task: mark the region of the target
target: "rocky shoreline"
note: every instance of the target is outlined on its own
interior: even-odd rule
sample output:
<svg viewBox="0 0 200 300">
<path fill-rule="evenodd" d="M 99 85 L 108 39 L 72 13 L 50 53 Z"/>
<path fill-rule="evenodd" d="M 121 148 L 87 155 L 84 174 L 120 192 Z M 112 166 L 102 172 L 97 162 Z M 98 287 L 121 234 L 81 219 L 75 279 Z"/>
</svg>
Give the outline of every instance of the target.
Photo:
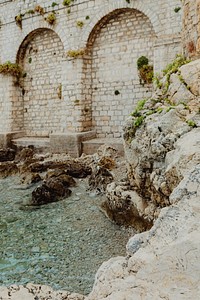
<svg viewBox="0 0 200 300">
<path fill-rule="evenodd" d="M 110 172 L 115 164 L 112 149 L 102 150 L 103 156 L 81 157 L 82 161 L 92 168 L 92 173 L 97 177 L 91 177 L 91 187 L 98 192 L 106 192 L 107 200 L 102 204 L 102 208 L 111 219 L 119 224 L 134 225 L 140 231 L 149 230 L 138 234 L 129 240 L 127 247 L 127 256 L 112 259 L 102 265 L 96 275 L 95 282 L 92 292 L 87 296 L 64 294 L 51 291 L 48 287 L 45 295 L 38 293 L 38 288 L 33 288 L 34 295 L 29 292 L 27 287 L 4 289 L 4 296 L 0 296 L 0 300 L 23 300 L 21 295 L 26 294 L 26 300 L 69 299 L 101 300 L 144 299 L 200 299 L 200 270 L 199 266 L 200 256 L 200 211 L 199 207 L 200 193 L 200 87 L 199 83 L 200 65 L 200 59 L 180 67 L 174 72 L 169 73 L 157 83 L 157 87 L 153 97 L 139 104 L 125 125 L 124 130 L 124 143 L 127 172 L 127 176 L 115 179 Z"/>
</svg>

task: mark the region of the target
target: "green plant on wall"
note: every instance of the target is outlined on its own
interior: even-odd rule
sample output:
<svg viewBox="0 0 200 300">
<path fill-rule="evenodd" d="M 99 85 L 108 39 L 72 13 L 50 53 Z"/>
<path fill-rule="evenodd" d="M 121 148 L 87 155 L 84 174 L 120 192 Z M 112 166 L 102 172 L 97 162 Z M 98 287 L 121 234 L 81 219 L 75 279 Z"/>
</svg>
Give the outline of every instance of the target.
<svg viewBox="0 0 200 300">
<path fill-rule="evenodd" d="M 153 80 L 153 66 L 151 65 L 149 65 L 149 61 L 147 57 L 143 56 L 142 56 L 138 58 L 137 63 L 137 67 L 140 80 L 140 83 L 143 84 L 151 84 Z"/>
<path fill-rule="evenodd" d="M 20 15 L 15 16 L 15 21 L 17 25 L 21 30 L 22 28 L 22 19 L 23 15 L 22 14 L 18 14 Z"/>
<path fill-rule="evenodd" d="M 29 10 L 25 13 L 30 15 L 32 14 L 35 14 L 35 10 L 31 9 Z"/>
<path fill-rule="evenodd" d="M 64 6 L 70 6 L 74 0 L 64 0 L 63 3 Z"/>
<path fill-rule="evenodd" d="M 6 75 L 10 75 L 14 76 L 18 78 L 22 75 L 22 71 L 21 67 L 17 64 L 16 63 L 12 63 L 9 61 L 5 62 L 4 64 L 0 64 L 0 73 Z"/>
<path fill-rule="evenodd" d="M 58 3 L 54 2 L 52 2 L 51 6 L 53 7 L 58 6 Z"/>
<path fill-rule="evenodd" d="M 84 55 L 85 53 L 85 49 L 78 49 L 76 50 L 70 50 L 67 52 L 67 56 L 72 58 L 76 58 Z"/>
<path fill-rule="evenodd" d="M 183 55 L 177 55 L 174 61 L 166 66 L 166 67 L 163 71 L 163 75 L 166 76 L 166 81 L 164 89 L 164 94 L 166 94 L 168 90 L 170 83 L 170 79 L 172 74 L 174 74 L 178 73 L 179 69 L 181 66 L 186 64 L 190 62 L 190 60 L 185 58 Z M 183 84 L 183 80 L 180 75 L 180 80 Z"/>
<path fill-rule="evenodd" d="M 178 13 L 181 9 L 181 7 L 175 7 L 174 10 L 175 13 Z"/>
<path fill-rule="evenodd" d="M 194 128 L 197 127 L 196 123 L 192 120 L 187 120 L 188 127 L 189 126 Z"/>
<path fill-rule="evenodd" d="M 45 19 L 50 25 L 54 25 L 56 21 L 56 16 L 54 12 L 50 13 L 49 13 L 47 17 Z"/>
<path fill-rule="evenodd" d="M 82 28 L 84 26 L 84 22 L 79 20 L 76 22 L 77 27 Z"/>
<path fill-rule="evenodd" d="M 36 10 L 34 11 L 40 14 L 40 15 L 44 15 L 45 12 L 43 7 L 39 6 L 41 5 L 36 5 L 34 10 Z"/>
</svg>

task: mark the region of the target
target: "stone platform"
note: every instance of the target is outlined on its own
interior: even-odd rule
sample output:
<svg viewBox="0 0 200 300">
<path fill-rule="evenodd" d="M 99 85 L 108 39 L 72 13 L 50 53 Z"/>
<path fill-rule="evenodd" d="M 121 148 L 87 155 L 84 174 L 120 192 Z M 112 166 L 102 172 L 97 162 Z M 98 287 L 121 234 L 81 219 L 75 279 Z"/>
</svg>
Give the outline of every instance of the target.
<svg viewBox="0 0 200 300">
<path fill-rule="evenodd" d="M 122 138 L 97 138 L 82 142 L 82 153 L 88 154 L 92 154 L 95 153 L 100 146 L 105 144 L 112 147 L 116 149 L 118 153 L 118 155 L 123 156 L 124 154 L 124 150 Z"/>
<path fill-rule="evenodd" d="M 79 157 L 82 153 L 87 154 L 94 154 L 100 146 L 105 144 L 114 148 L 118 151 L 118 155 L 123 156 L 124 152 L 123 143 L 121 138 L 95 138 L 95 133 L 91 131 L 92 132 L 74 133 L 57 133 L 53 134 L 48 137 L 26 137 L 28 136 L 20 137 L 15 137 L 11 139 L 11 145 L 18 148 L 23 147 L 34 146 L 34 147 L 38 153 L 44 152 L 61 153 L 69 153 L 73 157 Z"/>
</svg>

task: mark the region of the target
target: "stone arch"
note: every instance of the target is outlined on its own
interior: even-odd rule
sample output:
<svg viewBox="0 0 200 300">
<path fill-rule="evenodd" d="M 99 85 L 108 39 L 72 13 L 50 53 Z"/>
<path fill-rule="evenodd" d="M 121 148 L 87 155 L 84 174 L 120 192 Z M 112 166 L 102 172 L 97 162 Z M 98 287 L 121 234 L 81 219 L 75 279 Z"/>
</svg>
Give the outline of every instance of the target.
<svg viewBox="0 0 200 300">
<path fill-rule="evenodd" d="M 63 132 L 65 128 L 64 117 L 65 108 L 62 93 L 62 76 L 63 78 L 62 64 L 64 57 L 64 48 L 61 40 L 57 34 L 52 29 L 46 28 L 38 28 L 28 34 L 21 44 L 17 53 L 16 61 L 19 63 L 23 70 L 23 78 L 20 79 L 20 93 L 17 101 L 14 105 L 14 111 L 16 111 L 15 105 L 19 107 L 20 105 L 23 112 L 23 129 L 26 135 L 31 136 L 47 136 L 51 133 L 57 131 Z M 15 117 L 16 124 L 21 118 Z"/>
<path fill-rule="evenodd" d="M 151 10 L 148 5 L 144 4 L 144 0 L 140 1 L 136 1 L 132 2 L 132 0 L 129 4 L 124 1 L 125 0 L 120 0 L 118 1 L 112 1 L 112 4 L 110 4 L 99 10 L 98 15 L 92 18 L 88 29 L 88 27 L 83 31 L 82 38 L 82 43 L 83 45 L 87 44 L 90 35 L 93 30 L 97 24 L 107 16 L 111 15 L 117 11 L 121 10 L 120 11 L 129 9 L 133 9 L 141 12 L 145 15 L 147 16 L 151 23 L 155 32 L 156 36 L 160 35 L 163 28 L 157 13 L 153 9 Z"/>
<path fill-rule="evenodd" d="M 154 58 L 154 43 L 156 39 L 156 33 L 149 18 L 142 12 L 136 9 L 125 8 L 121 9 L 117 9 L 104 16 L 94 27 L 89 36 L 87 43 L 87 51 L 90 58 L 91 65 L 90 69 L 91 77 L 91 106 L 93 127 L 96 131 L 98 137 L 120 137 L 122 133 L 122 128 L 125 120 L 132 110 L 139 99 L 145 98 L 151 96 L 152 90 L 152 85 L 141 85 L 138 75 L 137 66 L 137 59 L 143 55 L 148 57 L 151 64 L 153 64 Z"/>
<path fill-rule="evenodd" d="M 67 51 L 69 49 L 68 38 L 64 31 L 63 32 L 62 24 L 60 23 L 57 24 L 53 27 L 45 22 L 43 27 L 42 25 L 41 27 L 41 23 L 39 19 L 37 18 L 35 18 L 34 22 L 28 25 L 23 27 L 23 29 L 21 32 L 20 38 L 17 38 L 17 39 L 13 46 L 14 47 L 12 52 L 11 55 L 10 60 L 15 61 L 16 58 L 21 45 L 27 38 L 28 37 L 32 35 L 32 33 L 42 30 L 48 29 L 54 31 L 59 37 L 63 45 L 64 49 L 64 51 Z"/>
</svg>

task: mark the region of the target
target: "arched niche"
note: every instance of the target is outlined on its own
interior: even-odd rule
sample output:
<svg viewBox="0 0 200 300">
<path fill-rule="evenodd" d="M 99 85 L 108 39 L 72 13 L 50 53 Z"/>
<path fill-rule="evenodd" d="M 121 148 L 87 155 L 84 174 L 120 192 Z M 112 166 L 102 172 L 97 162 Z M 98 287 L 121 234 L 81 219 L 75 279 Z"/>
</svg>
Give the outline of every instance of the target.
<svg viewBox="0 0 200 300">
<path fill-rule="evenodd" d="M 17 53 L 17 61 L 23 69 L 23 75 L 20 81 L 21 92 L 18 100 L 13 106 L 23 106 L 23 129 L 27 136 L 47 136 L 51 133 L 57 131 L 63 131 L 65 126 L 64 121 L 65 118 L 64 113 L 65 109 L 62 94 L 62 62 L 64 58 L 64 49 L 60 38 L 53 30 L 46 28 L 39 28 L 29 33 L 23 41 Z"/>
<path fill-rule="evenodd" d="M 138 75 L 137 66 L 137 60 L 140 56 L 144 56 L 148 57 L 150 64 L 153 64 L 154 58 L 154 43 L 156 36 L 154 29 L 150 20 L 143 12 L 133 9 L 124 8 L 115 10 L 103 17 L 94 27 L 90 34 L 87 42 L 88 60 L 90 64 L 91 84 L 91 89 L 90 93 L 91 101 L 92 119 L 93 127 L 96 131 L 98 137 L 120 137 L 122 133 L 122 128 L 125 120 L 132 110 L 138 100 L 150 96 L 152 92 L 152 86 L 148 85 L 141 85 Z M 89 68 L 85 68 L 88 72 Z"/>
</svg>

